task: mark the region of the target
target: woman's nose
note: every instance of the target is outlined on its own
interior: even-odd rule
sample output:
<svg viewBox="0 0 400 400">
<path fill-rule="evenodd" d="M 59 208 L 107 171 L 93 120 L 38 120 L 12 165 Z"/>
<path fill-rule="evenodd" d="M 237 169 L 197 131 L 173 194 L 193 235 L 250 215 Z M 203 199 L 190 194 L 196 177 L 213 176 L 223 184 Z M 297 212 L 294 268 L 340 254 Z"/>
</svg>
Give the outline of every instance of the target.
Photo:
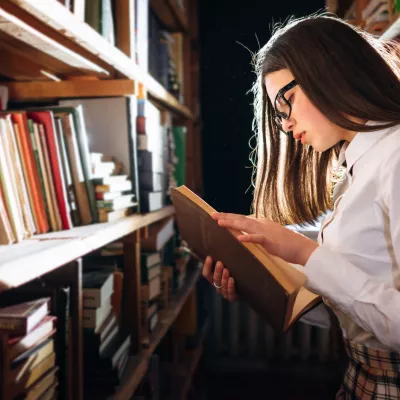
<svg viewBox="0 0 400 400">
<path fill-rule="evenodd" d="M 294 122 L 292 118 L 287 119 L 289 120 L 282 119 L 282 127 L 285 132 L 288 132 L 293 131 L 294 123 Z"/>
</svg>

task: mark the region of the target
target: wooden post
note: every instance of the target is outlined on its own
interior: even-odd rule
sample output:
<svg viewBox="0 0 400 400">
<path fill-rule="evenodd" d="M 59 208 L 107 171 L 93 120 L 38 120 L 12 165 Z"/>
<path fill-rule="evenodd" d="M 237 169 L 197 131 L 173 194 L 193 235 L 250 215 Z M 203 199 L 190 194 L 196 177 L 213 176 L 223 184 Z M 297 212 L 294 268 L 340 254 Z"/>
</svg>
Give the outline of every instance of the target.
<svg viewBox="0 0 400 400">
<path fill-rule="evenodd" d="M 0 369 L 1 367 L 0 374 L 0 400 L 7 400 L 9 396 L 8 395 L 10 384 L 8 377 L 8 372 L 10 369 L 10 362 L 8 354 L 8 334 L 2 333 L 0 336 L 0 342 L 1 340 L 0 347 Z"/>
<path fill-rule="evenodd" d="M 119 0 L 115 2 L 116 12 L 116 19 L 118 22 L 116 25 L 116 37 L 117 47 L 129 57 L 134 60 L 135 58 L 135 38 L 134 17 L 135 19 L 134 10 L 134 0 Z"/>
<path fill-rule="evenodd" d="M 124 238 L 124 269 L 123 290 L 122 317 L 121 321 L 123 330 L 131 335 L 131 350 L 133 354 L 138 353 L 140 349 L 141 325 L 141 288 L 140 253 L 140 230 L 137 230 Z"/>
<path fill-rule="evenodd" d="M 46 281 L 60 285 L 66 285 L 70 286 L 70 316 L 72 320 L 72 350 L 73 358 L 72 362 L 73 368 L 73 378 L 72 399 L 83 400 L 83 342 L 83 309 L 82 286 L 82 259 L 79 259 L 58 269 L 53 271 L 46 275 Z"/>
</svg>

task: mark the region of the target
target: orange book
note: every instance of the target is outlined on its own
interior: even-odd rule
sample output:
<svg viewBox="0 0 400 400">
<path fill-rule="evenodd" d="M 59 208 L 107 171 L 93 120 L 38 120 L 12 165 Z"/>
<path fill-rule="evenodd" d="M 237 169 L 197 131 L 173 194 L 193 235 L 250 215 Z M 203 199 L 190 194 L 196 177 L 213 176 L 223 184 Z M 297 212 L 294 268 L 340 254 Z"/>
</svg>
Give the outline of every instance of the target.
<svg viewBox="0 0 400 400">
<path fill-rule="evenodd" d="M 49 231 L 49 225 L 45 210 L 43 195 L 40 189 L 40 184 L 37 166 L 35 161 L 28 123 L 26 112 L 13 112 L 11 115 L 12 121 L 17 124 L 19 129 L 16 132 L 19 136 L 21 142 L 21 146 L 23 150 L 23 159 L 26 164 L 27 177 L 26 178 L 31 200 L 32 200 L 31 206 L 37 217 L 39 228 L 39 233 L 44 233 Z"/>
</svg>

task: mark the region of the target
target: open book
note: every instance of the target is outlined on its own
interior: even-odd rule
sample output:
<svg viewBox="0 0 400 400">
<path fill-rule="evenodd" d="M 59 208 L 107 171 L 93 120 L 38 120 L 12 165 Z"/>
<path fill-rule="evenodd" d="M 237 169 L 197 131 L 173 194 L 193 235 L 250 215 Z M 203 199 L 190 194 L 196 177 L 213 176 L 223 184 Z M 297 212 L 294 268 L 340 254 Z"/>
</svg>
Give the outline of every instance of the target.
<svg viewBox="0 0 400 400">
<path fill-rule="evenodd" d="M 184 185 L 177 188 L 171 188 L 172 200 L 175 207 L 178 226 L 183 240 L 187 242 L 192 254 L 202 261 L 209 255 L 216 261 L 221 261 L 235 280 L 236 288 L 242 299 L 248 302 L 256 311 L 262 315 L 275 330 L 283 332 L 289 329 L 300 316 L 321 302 L 321 297 L 304 288 L 306 277 L 300 269 L 275 256 L 269 254 L 261 245 L 240 242 L 237 238 L 242 232 L 221 227 L 211 216 L 215 210 Z"/>
</svg>

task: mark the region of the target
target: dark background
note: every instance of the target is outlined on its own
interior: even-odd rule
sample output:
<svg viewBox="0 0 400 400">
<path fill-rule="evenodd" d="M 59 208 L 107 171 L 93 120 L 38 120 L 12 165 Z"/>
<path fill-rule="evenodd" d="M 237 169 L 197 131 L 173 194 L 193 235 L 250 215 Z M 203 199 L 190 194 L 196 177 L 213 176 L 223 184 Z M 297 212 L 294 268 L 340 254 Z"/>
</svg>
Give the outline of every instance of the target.
<svg viewBox="0 0 400 400">
<path fill-rule="evenodd" d="M 253 95 L 249 91 L 256 78 L 251 65 L 251 54 L 243 45 L 255 53 L 259 48 L 257 37 L 261 47 L 268 41 L 274 22 L 282 22 L 290 16 L 301 17 L 323 10 L 325 6 L 324 0 L 309 0 L 305 2 L 297 0 L 278 1 L 258 0 L 230 1 L 226 0 L 199 0 L 201 60 L 200 68 L 203 154 L 203 169 L 204 199 L 219 211 L 249 214 L 253 190 L 250 186 L 252 169 L 249 159 L 250 150 L 249 141 L 253 134 L 252 129 L 253 111 L 252 107 Z M 256 141 L 252 140 L 253 147 Z"/>
</svg>

